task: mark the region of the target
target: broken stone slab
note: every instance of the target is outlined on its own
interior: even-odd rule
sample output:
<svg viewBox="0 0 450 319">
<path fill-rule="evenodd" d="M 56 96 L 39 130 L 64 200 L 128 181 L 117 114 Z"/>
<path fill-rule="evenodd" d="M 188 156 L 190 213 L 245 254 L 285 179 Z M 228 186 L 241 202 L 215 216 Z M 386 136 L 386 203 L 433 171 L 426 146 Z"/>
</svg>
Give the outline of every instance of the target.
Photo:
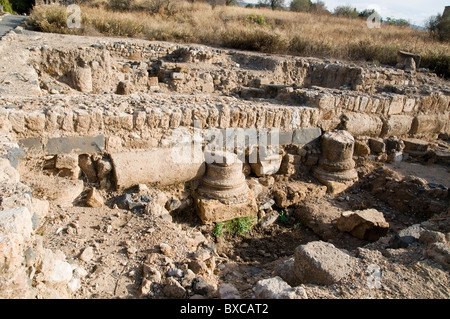
<svg viewBox="0 0 450 319">
<path fill-rule="evenodd" d="M 37 153 L 39 154 L 43 152 L 43 148 L 42 139 L 39 137 L 31 137 L 27 138 L 24 138 L 19 140 L 19 144 L 21 148 L 30 153 Z"/>
<path fill-rule="evenodd" d="M 95 208 L 99 208 L 104 206 L 104 200 L 103 198 L 96 188 L 91 188 L 91 189 L 88 194 L 86 200 L 86 204 L 90 207 Z"/>
<path fill-rule="evenodd" d="M 366 209 L 368 210 L 354 211 L 349 211 L 343 212 L 341 216 L 337 221 L 337 226 L 340 231 L 344 232 L 348 232 L 359 239 L 371 241 L 375 241 L 386 235 L 389 229 L 389 223 L 385 221 L 384 214 L 374 209 Z"/>
<path fill-rule="evenodd" d="M 47 143 L 44 148 L 44 152 L 47 154 L 52 154 L 52 155 L 68 153 L 88 153 L 86 154 L 95 153 L 99 153 L 104 152 L 106 144 L 105 136 L 101 135 L 91 137 L 69 137 L 49 138 Z"/>
<path fill-rule="evenodd" d="M 281 278 L 276 276 L 272 278 L 265 279 L 258 281 L 254 288 L 253 288 L 256 299 L 307 299 L 307 295 L 305 289 L 301 286 L 296 287 L 292 287 Z"/>
<path fill-rule="evenodd" d="M 258 159 L 256 163 L 251 163 L 250 165 L 252 169 L 253 172 L 258 176 L 271 175 L 275 174 L 279 171 L 282 161 L 283 158 L 281 154 L 269 154 L 262 159 L 258 155 Z"/>
<path fill-rule="evenodd" d="M 241 299 L 239 292 L 236 287 L 235 287 L 231 284 L 227 283 L 223 283 L 219 285 L 218 290 L 219 297 L 222 299 Z"/>
<path fill-rule="evenodd" d="M 279 213 L 276 211 L 272 211 L 263 217 L 259 223 L 262 228 L 266 228 L 271 225 L 277 221 L 279 217 Z"/>
<path fill-rule="evenodd" d="M 47 197 L 48 200 L 53 201 L 63 206 L 71 206 L 74 200 L 82 193 L 84 188 L 84 184 L 82 180 L 70 180 L 63 178 L 58 178 L 53 185 L 48 185 L 48 187 L 42 190 L 43 194 Z"/>
<path fill-rule="evenodd" d="M 386 149 L 386 146 L 383 140 L 381 139 L 374 138 L 370 138 L 369 141 L 369 145 L 372 152 L 377 154 L 381 153 L 385 153 Z"/>
<path fill-rule="evenodd" d="M 97 177 L 97 173 L 95 165 L 91 157 L 87 154 L 81 154 L 78 160 L 78 164 L 81 170 L 89 181 L 89 182 L 94 183 L 98 181 Z"/>
<path fill-rule="evenodd" d="M 310 183 L 299 181 L 291 181 L 293 182 L 282 183 L 278 183 L 274 186 L 273 193 L 276 204 L 281 208 L 285 208 L 296 204 L 308 198 L 319 198 L 325 196 L 327 191 L 327 187 L 323 185 L 316 183 Z"/>
<path fill-rule="evenodd" d="M 404 151 L 407 152 L 422 152 L 424 153 L 428 151 L 429 147 L 429 142 L 423 140 L 412 138 L 403 138 L 402 140 L 404 144 Z"/>
<path fill-rule="evenodd" d="M 293 270 L 294 268 L 295 257 L 292 257 L 278 265 L 275 271 L 275 274 L 280 277 L 285 281 L 292 287 L 295 287 L 301 285 L 301 283 L 296 276 Z"/>
<path fill-rule="evenodd" d="M 437 243 L 432 243 L 428 248 L 426 252 L 426 255 L 431 258 L 445 267 L 450 268 L 450 245 L 447 243 L 439 242 L 435 242 Z"/>
<path fill-rule="evenodd" d="M 339 281 L 350 274 L 355 265 L 356 261 L 355 259 L 334 246 L 333 244 L 321 241 L 315 241 L 307 244 L 298 246 L 295 250 L 294 272 L 299 281 L 304 284 L 309 284 L 330 285 Z"/>
<path fill-rule="evenodd" d="M 337 229 L 335 224 L 341 215 L 341 210 L 326 200 L 318 200 L 308 198 L 308 199 L 298 204 L 294 212 L 296 218 L 304 225 L 311 229 L 323 240 L 335 239 L 339 237 L 339 230 Z"/>
<path fill-rule="evenodd" d="M 423 230 L 420 226 L 420 224 L 415 224 L 400 231 L 391 238 L 389 242 L 389 247 L 392 248 L 396 249 L 401 248 L 405 248 L 414 243 L 419 241 L 421 234 Z"/>
<path fill-rule="evenodd" d="M 171 148 L 160 148 L 149 150 L 139 150 L 127 152 L 109 154 L 114 168 L 113 170 L 115 185 L 118 190 L 142 184 L 174 185 L 180 183 L 189 181 L 201 178 L 205 171 L 205 164 L 202 160 L 196 161 L 179 161 L 173 158 Z"/>
</svg>

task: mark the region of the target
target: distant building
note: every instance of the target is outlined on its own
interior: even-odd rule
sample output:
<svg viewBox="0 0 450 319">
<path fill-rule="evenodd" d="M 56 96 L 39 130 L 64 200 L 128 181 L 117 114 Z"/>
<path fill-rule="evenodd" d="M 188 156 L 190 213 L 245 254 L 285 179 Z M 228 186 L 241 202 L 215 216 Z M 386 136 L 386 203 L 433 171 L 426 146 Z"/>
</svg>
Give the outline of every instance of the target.
<svg viewBox="0 0 450 319">
<path fill-rule="evenodd" d="M 450 6 L 446 6 L 443 13 L 443 17 L 450 17 Z"/>
</svg>

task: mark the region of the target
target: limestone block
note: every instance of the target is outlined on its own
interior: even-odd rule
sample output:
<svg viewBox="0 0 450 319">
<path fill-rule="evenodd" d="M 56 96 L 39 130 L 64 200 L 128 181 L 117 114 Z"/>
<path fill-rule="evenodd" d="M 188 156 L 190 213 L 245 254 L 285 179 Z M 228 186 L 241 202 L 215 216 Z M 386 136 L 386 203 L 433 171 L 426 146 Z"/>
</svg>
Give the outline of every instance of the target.
<svg viewBox="0 0 450 319">
<path fill-rule="evenodd" d="M 295 250 L 294 272 L 299 281 L 304 284 L 318 284 L 329 285 L 337 282 L 349 275 L 355 265 L 355 259 L 340 250 L 330 243 L 328 243 L 321 241 L 315 241 L 307 244 L 298 246 Z"/>
<path fill-rule="evenodd" d="M 52 154 L 77 153 L 96 153 L 105 151 L 106 142 L 105 138 L 102 134 L 97 136 L 87 137 L 67 137 L 49 138 L 47 143 L 44 148 L 45 154 Z"/>
<path fill-rule="evenodd" d="M 79 67 L 81 68 L 77 68 L 72 71 L 72 78 L 73 88 L 84 93 L 89 93 L 91 92 L 93 88 L 92 79 L 92 72 L 90 67 Z"/>
<path fill-rule="evenodd" d="M 391 115 L 383 121 L 383 126 L 381 136 L 385 137 L 396 136 L 404 136 L 408 135 L 412 127 L 413 117 L 408 115 Z"/>
<path fill-rule="evenodd" d="M 383 122 L 379 117 L 373 116 L 367 114 L 359 113 L 347 113 L 340 119 L 342 120 L 343 128 L 351 134 L 356 137 L 361 136 L 379 136 L 382 130 L 383 126 Z"/>
<path fill-rule="evenodd" d="M 440 115 L 417 115 L 413 120 L 411 129 L 411 133 L 415 135 L 428 134 L 437 134 L 442 130 L 445 125 L 445 119 L 443 122 L 440 118 Z"/>
<path fill-rule="evenodd" d="M 389 223 L 386 222 L 382 213 L 374 209 L 366 209 L 368 210 L 356 211 L 349 211 L 343 212 L 341 216 L 337 221 L 337 226 L 340 231 L 347 232 L 360 239 L 372 241 L 375 241 L 387 234 L 389 227 Z"/>
<path fill-rule="evenodd" d="M 305 290 L 302 286 L 296 287 L 292 287 L 281 278 L 277 276 L 276 277 L 265 279 L 258 281 L 254 288 L 255 297 L 258 299 L 307 299 L 307 295 Z"/>
<path fill-rule="evenodd" d="M 282 159 L 283 158 L 281 154 L 271 154 L 273 155 L 269 155 L 262 159 L 258 157 L 258 161 L 255 163 L 250 163 L 253 172 L 258 176 L 271 175 L 276 174 L 279 170 L 281 165 Z"/>
<path fill-rule="evenodd" d="M 194 199 L 197 210 L 198 215 L 204 224 L 208 224 L 215 223 L 242 217 L 257 217 L 258 207 L 256 202 L 251 191 L 249 191 L 247 197 L 248 195 L 248 200 L 246 202 L 234 204 L 225 204 L 218 200 L 205 198 L 201 196 L 195 195 Z"/>
<path fill-rule="evenodd" d="M 314 142 L 319 139 L 322 134 L 322 130 L 319 128 L 310 128 L 306 129 L 298 129 L 294 131 L 292 143 L 297 145 L 301 145 L 308 144 Z"/>
<path fill-rule="evenodd" d="M 124 152 L 110 154 L 114 169 L 114 175 L 117 189 L 121 189 L 126 188 L 140 184 L 149 184 L 172 185 L 200 178 L 203 174 L 205 170 L 205 164 L 201 157 L 203 153 L 200 154 L 200 158 L 196 161 L 192 156 L 188 144 L 187 157 L 184 156 L 183 149 L 172 148 Z"/>
<path fill-rule="evenodd" d="M 91 189 L 88 194 L 86 200 L 86 204 L 90 207 L 96 208 L 103 207 L 104 205 L 104 200 L 100 193 L 98 192 L 96 188 L 91 188 Z"/>
<path fill-rule="evenodd" d="M 18 171 L 13 167 L 11 165 L 9 160 L 5 158 L 0 158 L 0 182 L 3 183 L 18 183 L 20 180 L 20 175 Z"/>
<path fill-rule="evenodd" d="M 25 116 L 25 120 L 26 126 L 29 130 L 37 132 L 43 132 L 45 128 L 45 123 L 46 119 L 45 118 L 45 114 L 41 112 L 33 112 Z"/>
</svg>

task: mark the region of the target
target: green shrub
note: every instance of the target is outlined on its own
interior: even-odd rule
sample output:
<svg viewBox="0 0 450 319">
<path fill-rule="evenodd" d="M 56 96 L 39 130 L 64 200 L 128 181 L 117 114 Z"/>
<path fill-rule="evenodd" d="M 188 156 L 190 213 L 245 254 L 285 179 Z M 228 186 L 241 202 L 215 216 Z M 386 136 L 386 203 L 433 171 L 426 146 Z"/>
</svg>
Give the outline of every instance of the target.
<svg viewBox="0 0 450 319">
<path fill-rule="evenodd" d="M 12 6 L 10 2 L 8 1 L 10 0 L 0 0 L 0 6 L 1 4 L 3 6 L 3 10 L 4 12 L 8 12 L 14 14 L 15 14 L 15 11 L 14 11 Z"/>
<path fill-rule="evenodd" d="M 334 13 L 337 16 L 341 16 L 351 18 L 356 18 L 360 15 L 359 14 L 356 8 L 354 8 L 348 5 L 344 5 L 346 6 L 339 6 L 335 8 Z"/>
<path fill-rule="evenodd" d="M 283 210 L 282 209 L 279 213 L 279 219 L 280 223 L 284 224 L 288 224 L 290 221 L 289 217 L 287 216 L 285 211 Z"/>
<path fill-rule="evenodd" d="M 311 9 L 312 4 L 311 0 L 293 0 L 290 4 L 290 11 L 301 12 L 309 12 Z"/>
<path fill-rule="evenodd" d="M 212 234 L 217 237 L 222 237 L 225 231 L 231 234 L 238 234 L 242 236 L 246 234 L 255 224 L 256 218 L 254 217 L 240 217 L 242 218 L 237 218 L 223 222 L 216 223 L 213 229 Z"/>
<path fill-rule="evenodd" d="M 263 15 L 251 14 L 249 15 L 247 15 L 245 19 L 245 22 L 257 24 L 263 26 L 267 25 L 266 24 L 265 19 Z"/>
<path fill-rule="evenodd" d="M 225 222 L 226 228 L 228 232 L 233 234 L 236 233 L 240 235 L 243 235 L 248 232 L 252 228 L 255 223 L 256 218 L 254 217 L 240 217 L 242 218 L 238 218 L 231 220 Z"/>
<path fill-rule="evenodd" d="M 223 228 L 224 230 L 224 223 L 222 222 L 220 222 L 216 224 L 213 229 L 212 234 L 217 237 L 220 237 L 224 235 Z"/>
<path fill-rule="evenodd" d="M 430 33 L 432 37 L 437 39 L 441 41 L 450 41 L 450 17 L 445 17 L 440 14 L 437 15 L 432 17 L 427 21 L 426 26 L 427 29 Z"/>
</svg>

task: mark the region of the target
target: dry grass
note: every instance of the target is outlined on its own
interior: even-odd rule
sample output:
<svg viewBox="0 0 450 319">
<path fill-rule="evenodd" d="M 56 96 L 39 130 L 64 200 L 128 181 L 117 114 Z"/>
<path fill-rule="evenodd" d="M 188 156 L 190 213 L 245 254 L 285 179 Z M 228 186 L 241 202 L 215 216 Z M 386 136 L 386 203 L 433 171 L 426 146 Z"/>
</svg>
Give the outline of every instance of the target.
<svg viewBox="0 0 450 319">
<path fill-rule="evenodd" d="M 380 29 L 368 29 L 365 20 L 313 14 L 278 11 L 266 9 L 252 9 L 218 6 L 214 9 L 206 3 L 171 2 L 171 7 L 163 6 L 155 13 L 154 7 L 149 7 L 149 3 L 168 0 L 134 0 L 127 11 L 113 11 L 105 0 L 96 0 L 96 5 L 82 5 L 83 29 L 78 30 L 68 29 L 64 24 L 64 9 L 56 7 L 35 7 L 28 24 L 42 31 L 83 34 L 87 35 L 99 33 L 110 36 L 136 37 L 146 39 L 190 43 L 197 43 L 246 50 L 307 56 L 325 57 L 349 60 L 359 60 L 391 64 L 396 63 L 396 54 L 399 49 L 422 54 L 422 66 L 430 68 L 441 75 L 450 76 L 450 44 L 433 40 L 426 31 L 384 24 Z"/>
</svg>

